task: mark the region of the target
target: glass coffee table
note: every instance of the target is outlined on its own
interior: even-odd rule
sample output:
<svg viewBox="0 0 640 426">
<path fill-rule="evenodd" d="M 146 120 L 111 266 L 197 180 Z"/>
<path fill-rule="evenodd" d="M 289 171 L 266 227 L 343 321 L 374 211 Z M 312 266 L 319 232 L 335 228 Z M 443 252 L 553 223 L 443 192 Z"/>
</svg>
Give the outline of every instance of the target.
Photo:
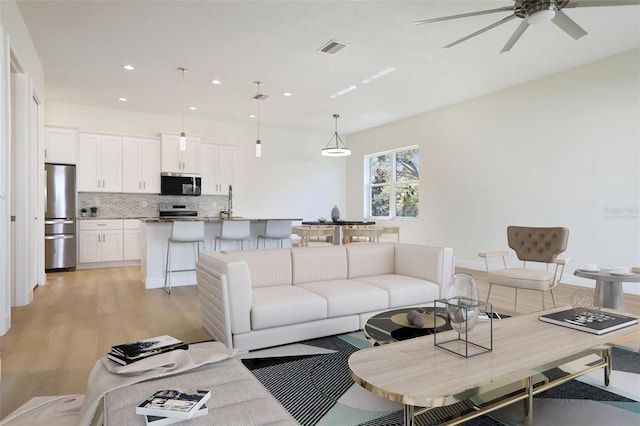
<svg viewBox="0 0 640 426">
<path fill-rule="evenodd" d="M 367 339 L 375 345 L 379 345 L 433 334 L 433 333 L 452 329 L 447 317 L 446 308 L 437 308 L 434 317 L 434 307 L 413 307 L 411 308 L 403 308 L 386 311 L 373 316 L 365 324 L 364 329 L 364 333 Z M 424 321 L 424 327 L 417 327 L 409 323 L 407 319 L 407 313 L 411 310 L 417 310 Z"/>
</svg>

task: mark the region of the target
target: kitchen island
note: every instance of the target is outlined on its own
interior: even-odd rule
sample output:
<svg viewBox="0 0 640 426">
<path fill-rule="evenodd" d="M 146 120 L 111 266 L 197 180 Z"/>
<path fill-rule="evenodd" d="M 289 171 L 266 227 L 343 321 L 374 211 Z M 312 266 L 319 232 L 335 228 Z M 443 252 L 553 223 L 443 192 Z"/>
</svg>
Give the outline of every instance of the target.
<svg viewBox="0 0 640 426">
<path fill-rule="evenodd" d="M 205 230 L 205 245 L 202 251 L 213 251 L 215 237 L 220 235 L 222 224 L 224 220 L 250 220 L 251 236 L 251 249 L 256 249 L 258 236 L 265 233 L 267 220 L 281 220 L 288 221 L 290 225 L 294 222 L 298 222 L 303 219 L 295 218 L 254 219 L 235 217 L 229 219 L 223 219 L 219 217 L 157 217 L 139 218 L 142 223 L 141 278 L 147 289 L 156 288 L 162 288 L 164 285 L 167 249 L 167 243 L 172 231 L 172 225 L 174 221 L 203 221 Z M 193 260 L 194 256 L 195 245 L 186 244 L 172 246 L 173 269 L 195 269 Z M 197 284 L 195 271 L 172 272 L 172 287 Z M 235 250 L 240 249 L 235 241 L 222 241 L 220 250 Z M 266 248 L 273 248 L 278 247 L 278 241 L 266 240 Z M 285 240 L 284 247 L 290 247 L 290 242 Z M 262 240 L 260 246 L 262 250 Z"/>
</svg>

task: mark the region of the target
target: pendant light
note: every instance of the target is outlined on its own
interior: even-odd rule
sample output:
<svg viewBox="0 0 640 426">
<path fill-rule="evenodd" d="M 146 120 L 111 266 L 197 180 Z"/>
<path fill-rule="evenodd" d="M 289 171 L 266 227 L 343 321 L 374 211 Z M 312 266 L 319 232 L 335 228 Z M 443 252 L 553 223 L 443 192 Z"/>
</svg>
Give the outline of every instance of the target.
<svg viewBox="0 0 640 426">
<path fill-rule="evenodd" d="M 333 114 L 335 121 L 335 130 L 334 134 L 328 142 L 326 147 L 322 149 L 321 153 L 323 156 L 336 157 L 342 157 L 351 155 L 351 149 L 347 148 L 338 134 L 337 125 L 337 119 L 339 118 L 339 114 Z M 335 144 L 333 146 L 331 142 L 335 140 Z"/>
<path fill-rule="evenodd" d="M 184 95 L 184 75 L 187 69 L 183 67 L 179 67 L 178 69 L 182 74 L 182 111 L 181 109 L 182 115 L 182 130 L 180 134 L 179 143 L 179 151 L 186 151 L 186 134 L 184 130 L 184 112 L 185 108 Z"/>
<path fill-rule="evenodd" d="M 261 81 L 254 81 L 258 88 L 258 92 L 255 98 L 257 101 L 257 137 L 255 149 L 255 153 L 256 157 L 261 157 L 261 151 L 260 128 L 260 102 L 261 98 L 260 89 Z"/>
</svg>

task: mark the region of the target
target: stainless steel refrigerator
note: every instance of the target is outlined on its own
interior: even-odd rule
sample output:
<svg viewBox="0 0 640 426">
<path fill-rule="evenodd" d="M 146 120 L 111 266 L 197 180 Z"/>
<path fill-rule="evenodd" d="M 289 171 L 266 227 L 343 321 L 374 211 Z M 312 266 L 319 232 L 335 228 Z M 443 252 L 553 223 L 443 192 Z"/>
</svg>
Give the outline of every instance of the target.
<svg viewBox="0 0 640 426">
<path fill-rule="evenodd" d="M 72 270 L 76 269 L 76 167 L 72 165 L 50 164 L 45 164 L 46 187 L 45 222 L 45 272 Z"/>
</svg>

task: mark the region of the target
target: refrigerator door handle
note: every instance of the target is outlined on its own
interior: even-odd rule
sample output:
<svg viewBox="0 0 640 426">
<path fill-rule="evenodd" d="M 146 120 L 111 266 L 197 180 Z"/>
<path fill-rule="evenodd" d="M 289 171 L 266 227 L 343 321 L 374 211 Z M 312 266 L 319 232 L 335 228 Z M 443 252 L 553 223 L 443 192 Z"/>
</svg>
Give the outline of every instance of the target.
<svg viewBox="0 0 640 426">
<path fill-rule="evenodd" d="M 46 217 L 48 202 L 48 192 L 47 188 L 48 176 L 48 172 L 46 168 L 45 167 L 44 174 L 44 183 L 45 181 L 44 188 L 44 211 Z"/>
<path fill-rule="evenodd" d="M 45 240 L 66 239 L 74 239 L 75 237 L 75 235 L 71 235 L 65 234 L 63 235 L 49 235 L 45 236 Z"/>
</svg>

